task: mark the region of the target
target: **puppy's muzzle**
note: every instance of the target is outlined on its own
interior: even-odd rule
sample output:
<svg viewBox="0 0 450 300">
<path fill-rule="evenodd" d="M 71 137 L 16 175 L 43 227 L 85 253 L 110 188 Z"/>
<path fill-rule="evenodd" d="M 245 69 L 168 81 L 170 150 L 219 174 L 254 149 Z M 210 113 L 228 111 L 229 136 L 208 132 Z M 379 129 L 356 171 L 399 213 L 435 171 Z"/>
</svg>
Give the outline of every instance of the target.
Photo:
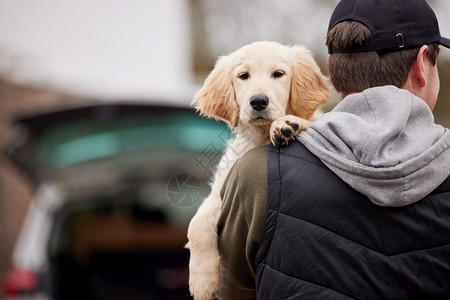
<svg viewBox="0 0 450 300">
<path fill-rule="evenodd" d="M 256 95 L 253 95 L 250 99 L 250 106 L 256 111 L 263 111 L 268 106 L 269 102 L 269 98 L 264 94 L 260 94 Z"/>
</svg>

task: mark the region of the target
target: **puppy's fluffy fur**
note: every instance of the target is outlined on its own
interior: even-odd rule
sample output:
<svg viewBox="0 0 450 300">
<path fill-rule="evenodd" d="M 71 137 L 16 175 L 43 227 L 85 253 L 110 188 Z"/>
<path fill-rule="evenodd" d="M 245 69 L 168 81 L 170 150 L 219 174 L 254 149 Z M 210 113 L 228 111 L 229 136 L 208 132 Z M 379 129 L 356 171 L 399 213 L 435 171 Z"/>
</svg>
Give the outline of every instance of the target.
<svg viewBox="0 0 450 300">
<path fill-rule="evenodd" d="M 227 122 L 234 132 L 236 136 L 228 142 L 226 150 L 215 174 L 211 193 L 204 201 L 191 221 L 188 230 L 188 247 L 191 251 L 189 284 L 191 293 L 196 300 L 211 300 L 220 287 L 219 274 L 219 255 L 217 241 L 216 226 L 222 203 L 219 193 L 225 178 L 234 162 L 252 148 L 269 143 L 271 138 L 275 144 L 283 144 L 309 126 L 311 118 L 315 117 L 315 111 L 329 100 L 330 90 L 327 79 L 321 74 L 320 70 L 309 51 L 301 46 L 286 47 L 275 42 L 256 42 L 245 46 L 226 56 L 220 57 L 212 71 L 206 79 L 203 86 L 194 97 L 193 103 L 201 115 Z"/>
</svg>

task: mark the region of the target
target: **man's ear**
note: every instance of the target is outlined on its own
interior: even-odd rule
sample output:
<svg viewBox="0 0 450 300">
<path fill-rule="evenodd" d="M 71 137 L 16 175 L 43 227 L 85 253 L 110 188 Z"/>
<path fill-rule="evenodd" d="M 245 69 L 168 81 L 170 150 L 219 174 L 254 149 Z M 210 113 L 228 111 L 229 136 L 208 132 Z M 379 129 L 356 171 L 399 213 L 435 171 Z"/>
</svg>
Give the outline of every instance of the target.
<svg viewBox="0 0 450 300">
<path fill-rule="evenodd" d="M 421 87 L 425 87 L 427 82 L 427 77 L 426 70 L 425 66 L 426 62 L 425 60 L 427 59 L 426 54 L 429 50 L 427 45 L 423 45 L 420 49 L 416 58 L 412 66 L 412 70 L 419 83 Z"/>
</svg>

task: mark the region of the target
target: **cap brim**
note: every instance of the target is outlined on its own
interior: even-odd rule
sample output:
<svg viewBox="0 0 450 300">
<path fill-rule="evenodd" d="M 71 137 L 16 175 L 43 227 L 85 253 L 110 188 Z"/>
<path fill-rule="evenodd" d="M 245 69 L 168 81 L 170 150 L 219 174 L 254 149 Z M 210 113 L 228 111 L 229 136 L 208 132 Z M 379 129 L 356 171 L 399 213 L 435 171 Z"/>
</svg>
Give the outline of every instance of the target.
<svg viewBox="0 0 450 300">
<path fill-rule="evenodd" d="M 442 37 L 441 38 L 439 42 L 439 44 L 444 46 L 448 48 L 450 48 L 450 39 Z"/>
</svg>

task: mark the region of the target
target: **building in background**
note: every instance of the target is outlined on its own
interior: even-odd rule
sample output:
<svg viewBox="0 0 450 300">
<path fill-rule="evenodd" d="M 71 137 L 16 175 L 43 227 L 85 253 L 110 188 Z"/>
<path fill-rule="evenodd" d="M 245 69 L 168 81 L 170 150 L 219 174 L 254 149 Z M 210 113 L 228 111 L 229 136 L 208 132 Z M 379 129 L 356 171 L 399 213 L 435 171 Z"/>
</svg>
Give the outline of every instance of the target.
<svg viewBox="0 0 450 300">
<path fill-rule="evenodd" d="M 16 82 L 61 90 L 67 93 L 93 98 L 107 99 L 128 98 L 164 98 L 165 100 L 187 98 L 193 91 L 191 76 L 191 68 L 189 2 L 182 0 L 129 1 L 125 0 L 98 0 L 83 2 L 72 0 L 63 1 L 47 0 L 30 1 L 24 0 L 0 0 L 0 67 L 10 75 Z M 188 104 L 190 99 L 183 99 Z"/>
</svg>

